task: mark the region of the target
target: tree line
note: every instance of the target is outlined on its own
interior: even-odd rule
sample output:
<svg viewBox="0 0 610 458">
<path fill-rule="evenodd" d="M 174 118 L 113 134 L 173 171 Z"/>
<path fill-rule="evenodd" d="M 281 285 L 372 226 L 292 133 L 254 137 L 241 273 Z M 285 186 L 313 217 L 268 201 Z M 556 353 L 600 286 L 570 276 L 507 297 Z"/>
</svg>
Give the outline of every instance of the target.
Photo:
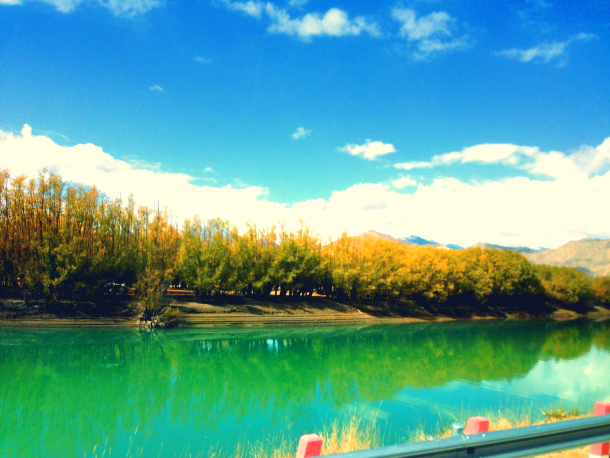
<svg viewBox="0 0 610 458">
<path fill-rule="evenodd" d="M 5 288 L 14 288 L 33 300 L 58 301 L 109 301 L 132 288 L 142 301 L 152 303 L 172 285 L 182 285 L 194 292 L 199 302 L 232 294 L 260 298 L 298 298 L 316 293 L 341 300 L 413 301 L 433 306 L 464 303 L 494 305 L 516 300 L 539 300 L 573 305 L 593 298 L 610 303 L 610 278 L 591 279 L 576 269 L 533 265 L 520 253 L 486 249 L 446 250 L 402 244 L 379 239 L 351 237 L 346 234 L 326 244 L 303 222 L 297 230 L 289 231 L 283 223 L 265 229 L 249 223 L 243 232 L 219 217 L 204 222 L 198 217 L 186 220 L 180 230 L 166 209 L 137 206 L 133 198 L 111 199 L 95 187 L 66 182 L 57 175 L 43 170 L 35 180 L 20 176 L 12 179 L 7 169 L 0 172 L 0 277 Z"/>
</svg>

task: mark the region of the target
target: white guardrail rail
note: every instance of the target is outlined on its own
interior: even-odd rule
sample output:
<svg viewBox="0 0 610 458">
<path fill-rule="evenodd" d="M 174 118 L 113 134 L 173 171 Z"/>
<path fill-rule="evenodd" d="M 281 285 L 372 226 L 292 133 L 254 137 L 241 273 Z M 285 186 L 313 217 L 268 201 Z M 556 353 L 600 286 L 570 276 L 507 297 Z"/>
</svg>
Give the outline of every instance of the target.
<svg viewBox="0 0 610 458">
<path fill-rule="evenodd" d="M 489 432 L 489 419 L 482 417 L 470 417 L 466 427 L 457 423 L 452 426 L 452 437 L 428 441 L 396 445 L 325 456 L 336 458 L 486 458 L 490 457 L 505 458 L 517 458 L 535 456 L 591 445 L 589 458 L 609 458 L 610 438 L 610 402 L 596 402 L 594 410 L 594 416 L 532 426 Z M 300 437 L 296 458 L 308 458 L 320 456 L 324 440 L 314 433 Z"/>
</svg>

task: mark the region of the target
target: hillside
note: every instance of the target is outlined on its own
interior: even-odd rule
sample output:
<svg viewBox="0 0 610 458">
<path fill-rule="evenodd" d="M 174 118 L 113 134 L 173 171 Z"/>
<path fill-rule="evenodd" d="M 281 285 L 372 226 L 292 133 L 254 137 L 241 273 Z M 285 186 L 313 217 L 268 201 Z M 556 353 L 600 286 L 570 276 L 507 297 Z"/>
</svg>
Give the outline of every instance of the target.
<svg viewBox="0 0 610 458">
<path fill-rule="evenodd" d="M 574 267 L 592 276 L 610 276 L 610 239 L 591 239 L 588 238 L 576 241 L 571 241 L 553 250 L 548 250 L 531 253 L 523 253 L 533 264 L 544 264 L 560 266 Z"/>
</svg>

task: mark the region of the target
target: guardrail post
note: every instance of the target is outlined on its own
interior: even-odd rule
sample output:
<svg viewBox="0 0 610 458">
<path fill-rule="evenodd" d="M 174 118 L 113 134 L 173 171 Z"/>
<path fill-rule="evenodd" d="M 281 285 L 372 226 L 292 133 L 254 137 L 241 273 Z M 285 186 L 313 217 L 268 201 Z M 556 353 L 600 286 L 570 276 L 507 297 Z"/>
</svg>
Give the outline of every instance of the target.
<svg viewBox="0 0 610 458">
<path fill-rule="evenodd" d="M 487 432 L 489 431 L 489 426 L 490 422 L 488 418 L 482 417 L 476 416 L 478 417 L 471 417 L 468 419 L 466 428 L 464 432 L 466 434 L 477 434 Z"/>
<path fill-rule="evenodd" d="M 460 436 L 464 434 L 464 428 L 465 428 L 463 424 L 455 423 L 453 423 L 451 429 L 451 437 L 453 437 Z"/>
<path fill-rule="evenodd" d="M 322 450 L 323 440 L 321 437 L 316 434 L 310 434 L 308 435 L 304 435 L 300 438 L 297 451 L 296 458 L 305 458 L 316 457 L 320 456 L 321 450 Z"/>
<path fill-rule="evenodd" d="M 592 445 L 590 449 L 590 458 L 608 458 L 610 449 L 610 442 L 605 442 L 607 443 L 603 443 Z M 594 406 L 594 416 L 599 416 L 603 415 L 610 414 L 610 402 L 596 402 Z"/>
</svg>

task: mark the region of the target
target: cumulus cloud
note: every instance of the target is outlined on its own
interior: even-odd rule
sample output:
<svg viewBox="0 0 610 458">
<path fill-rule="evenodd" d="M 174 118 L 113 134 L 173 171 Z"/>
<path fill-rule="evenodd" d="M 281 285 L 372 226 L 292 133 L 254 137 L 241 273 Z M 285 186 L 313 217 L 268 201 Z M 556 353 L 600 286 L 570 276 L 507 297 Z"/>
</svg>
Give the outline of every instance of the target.
<svg viewBox="0 0 610 458">
<path fill-rule="evenodd" d="M 312 133 L 312 129 L 306 129 L 303 127 L 298 127 L 294 133 L 292 134 L 292 138 L 295 139 L 300 139 L 304 138 L 308 136 Z"/>
<path fill-rule="evenodd" d="M 271 33 L 282 33 L 299 37 L 304 40 L 308 40 L 315 36 L 347 36 L 351 35 L 356 36 L 364 32 L 372 36 L 380 36 L 377 24 L 373 23 L 369 23 L 365 17 L 359 16 L 350 21 L 347 13 L 337 8 L 332 8 L 326 12 L 323 16 L 317 13 L 309 13 L 300 18 L 291 19 L 286 10 L 278 8 L 267 2 L 266 11 L 272 21 L 272 23 L 267 30 Z"/>
<path fill-rule="evenodd" d="M 294 225 L 302 218 L 327 240 L 329 236 L 337 237 L 343 231 L 356 235 L 371 229 L 397 236 L 415 234 L 444 243 L 457 243 L 465 247 L 481 241 L 501 244 L 556 247 L 568 241 L 589 236 L 610 237 L 610 215 L 603 209 L 603 199 L 610 194 L 610 137 L 597 147 L 584 146 L 572 154 L 556 152 L 544 153 L 533 147 L 491 148 L 493 160 L 485 152 L 488 146 L 466 148 L 459 152 L 461 156 L 438 155 L 453 164 L 471 160 L 481 164 L 502 163 L 515 155 L 519 160 L 516 166 L 528 166 L 529 176 L 482 182 L 465 182 L 452 177 L 439 178 L 427 183 L 419 182 L 412 194 L 397 192 L 401 185 L 415 186 L 407 180 L 397 179 L 397 184 L 361 183 L 331 193 L 329 197 L 291 203 L 270 202 L 266 188 L 239 183 L 239 187 L 196 185 L 197 178 L 186 174 L 163 171 L 163 165 L 144 167 L 140 162 L 119 160 L 93 144 L 82 144 L 68 147 L 59 145 L 46 136 L 33 134 L 27 125 L 19 134 L 0 131 L 0 164 L 11 171 L 12 176 L 23 174 L 33 177 L 44 167 L 61 175 L 66 180 L 96 186 L 111 196 L 126 196 L 132 193 L 138 203 L 151 205 L 157 202 L 171 209 L 178 220 L 198 214 L 204 219 L 220 216 L 243 228 L 247 220 L 268 226 L 285 218 Z M 539 180 L 539 173 L 547 174 L 547 179 Z"/>
<path fill-rule="evenodd" d="M 57 11 L 64 13 L 71 13 L 80 5 L 94 2 L 111 11 L 115 16 L 126 17 L 131 17 L 146 13 L 152 9 L 162 5 L 161 0 L 26 0 L 22 1 L 16 0 L 0 0 L 0 4 L 22 4 L 26 1 L 37 1 L 53 5 Z"/>
<path fill-rule="evenodd" d="M 411 178 L 407 177 L 402 177 L 392 181 L 392 184 L 395 188 L 400 189 L 411 186 L 416 186 L 418 182 Z"/>
<path fill-rule="evenodd" d="M 268 32 L 296 36 L 304 41 L 308 41 L 315 36 L 356 36 L 362 33 L 367 33 L 372 36 L 379 36 L 380 34 L 377 24 L 360 15 L 351 20 L 347 13 L 337 8 L 332 8 L 323 15 L 316 13 L 308 13 L 301 17 L 292 18 L 286 9 L 280 8 L 271 2 L 253 1 L 244 2 L 238 1 L 223 0 L 223 4 L 230 10 L 240 11 L 256 18 L 267 17 L 271 22 L 267 29 Z"/>
<path fill-rule="evenodd" d="M 151 92 L 164 92 L 163 88 L 158 85 L 154 85 L 149 88 Z"/>
<path fill-rule="evenodd" d="M 392 144 L 384 144 L 383 142 L 377 141 L 372 142 L 368 138 L 365 143 L 361 145 L 354 144 L 350 144 L 337 149 L 340 151 L 346 152 L 351 155 L 363 157 L 364 159 L 371 160 L 375 160 L 384 155 L 397 152 Z"/>
<path fill-rule="evenodd" d="M 415 49 L 412 56 L 419 61 L 427 58 L 432 55 L 453 50 L 464 49 L 470 46 L 469 36 L 465 35 L 458 37 L 454 37 L 451 30 L 456 21 L 447 12 L 435 12 L 418 18 L 415 10 L 408 8 L 394 8 L 392 11 L 392 18 L 401 24 L 400 35 L 405 38 L 414 45 Z"/>
<path fill-rule="evenodd" d="M 568 40 L 561 42 L 556 41 L 551 43 L 544 43 L 532 48 L 526 49 L 519 49 L 515 48 L 496 52 L 496 55 L 514 59 L 524 63 L 534 61 L 545 63 L 557 62 L 559 66 L 564 65 L 567 61 L 567 49 L 570 44 L 576 41 L 589 41 L 598 38 L 595 34 L 580 33 L 569 38 Z"/>
</svg>

